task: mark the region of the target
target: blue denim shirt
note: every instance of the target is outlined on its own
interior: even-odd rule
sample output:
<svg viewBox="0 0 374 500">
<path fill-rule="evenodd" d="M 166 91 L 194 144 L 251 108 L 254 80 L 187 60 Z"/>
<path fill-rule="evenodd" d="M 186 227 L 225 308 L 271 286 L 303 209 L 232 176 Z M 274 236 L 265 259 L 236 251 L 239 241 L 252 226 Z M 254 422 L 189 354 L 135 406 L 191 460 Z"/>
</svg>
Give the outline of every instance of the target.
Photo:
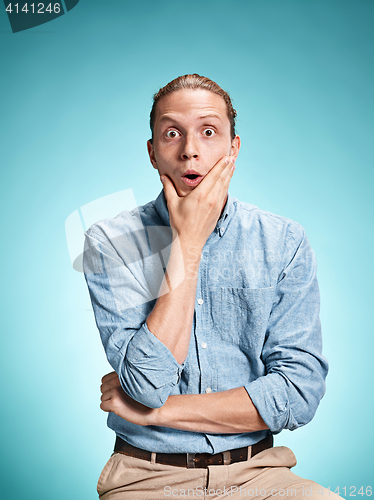
<svg viewBox="0 0 374 500">
<path fill-rule="evenodd" d="M 123 439 L 137 447 L 156 452 L 177 452 L 215 453 L 252 444 L 272 433 L 278 433 L 283 429 L 293 430 L 311 421 L 324 393 L 328 364 L 323 356 L 319 312 L 319 291 L 316 276 L 316 260 L 302 226 L 291 220 L 262 210 L 229 195 L 222 215 L 204 247 L 199 269 L 195 306 L 189 351 L 185 361 L 179 365 L 168 348 L 149 331 L 146 321 L 156 302 L 170 251 L 172 235 L 165 197 L 162 190 L 157 199 L 130 212 L 123 212 L 116 217 L 99 222 L 90 227 L 86 233 L 84 269 L 98 329 L 109 362 L 118 375 L 124 391 L 133 399 L 151 408 L 161 407 L 170 395 L 224 391 L 243 386 L 270 430 L 235 434 L 212 434 L 184 431 L 158 426 L 137 426 L 109 412 L 107 425 Z"/>
</svg>

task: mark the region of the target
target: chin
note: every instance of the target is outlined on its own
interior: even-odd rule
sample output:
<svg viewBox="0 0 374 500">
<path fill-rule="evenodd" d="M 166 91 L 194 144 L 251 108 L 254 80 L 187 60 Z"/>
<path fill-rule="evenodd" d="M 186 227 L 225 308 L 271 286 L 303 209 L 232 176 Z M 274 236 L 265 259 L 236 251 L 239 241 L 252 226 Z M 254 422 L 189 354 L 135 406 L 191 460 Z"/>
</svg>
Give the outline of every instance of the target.
<svg viewBox="0 0 374 500">
<path fill-rule="evenodd" d="M 181 191 L 176 191 L 178 192 L 178 196 L 180 197 L 184 197 L 188 195 L 191 190 L 187 191 L 183 191 L 185 190 Z"/>
<path fill-rule="evenodd" d="M 179 197 L 184 197 L 188 195 L 191 191 L 192 189 L 184 185 L 179 187 L 176 187 L 176 190 Z M 175 184 L 174 185 L 175 187 Z"/>
</svg>

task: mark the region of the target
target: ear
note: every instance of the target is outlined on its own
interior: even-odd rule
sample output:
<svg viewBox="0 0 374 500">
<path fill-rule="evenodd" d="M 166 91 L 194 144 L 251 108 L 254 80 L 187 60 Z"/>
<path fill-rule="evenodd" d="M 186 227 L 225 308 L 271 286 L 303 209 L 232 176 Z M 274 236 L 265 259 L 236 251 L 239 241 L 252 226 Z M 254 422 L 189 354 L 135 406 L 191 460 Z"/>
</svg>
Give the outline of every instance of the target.
<svg viewBox="0 0 374 500">
<path fill-rule="evenodd" d="M 240 149 L 241 143 L 240 138 L 237 134 L 234 139 L 232 141 L 230 152 L 230 156 L 234 156 L 236 161 Z"/>
<path fill-rule="evenodd" d="M 150 140 L 148 140 L 147 143 L 147 147 L 150 160 L 151 163 L 154 168 L 157 169 L 157 164 L 156 160 L 153 146 Z"/>
</svg>

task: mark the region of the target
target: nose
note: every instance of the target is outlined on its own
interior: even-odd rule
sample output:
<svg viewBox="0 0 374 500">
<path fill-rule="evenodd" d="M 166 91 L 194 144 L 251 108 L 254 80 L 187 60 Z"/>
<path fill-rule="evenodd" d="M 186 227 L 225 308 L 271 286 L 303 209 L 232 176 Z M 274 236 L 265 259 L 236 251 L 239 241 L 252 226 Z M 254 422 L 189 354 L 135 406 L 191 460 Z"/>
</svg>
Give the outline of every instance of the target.
<svg viewBox="0 0 374 500">
<path fill-rule="evenodd" d="M 198 158 L 199 156 L 197 141 L 195 137 L 187 135 L 184 142 L 183 141 L 181 156 L 183 160 L 187 160 L 193 158 Z"/>
</svg>

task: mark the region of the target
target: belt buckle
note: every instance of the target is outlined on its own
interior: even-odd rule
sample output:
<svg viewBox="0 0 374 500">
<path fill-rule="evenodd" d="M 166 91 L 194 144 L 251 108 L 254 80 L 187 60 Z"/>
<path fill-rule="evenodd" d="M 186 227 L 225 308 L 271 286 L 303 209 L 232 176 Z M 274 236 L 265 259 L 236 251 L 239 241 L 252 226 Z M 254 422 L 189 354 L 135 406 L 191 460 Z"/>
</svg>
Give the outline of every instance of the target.
<svg viewBox="0 0 374 500">
<path fill-rule="evenodd" d="M 187 453 L 187 468 L 195 468 L 195 453 Z"/>
<path fill-rule="evenodd" d="M 187 468 L 196 468 L 196 463 L 195 457 L 196 453 L 187 453 Z M 229 451 L 224 451 L 226 452 L 222 452 L 223 458 L 223 465 L 230 465 L 231 463 L 231 452 Z"/>
</svg>

